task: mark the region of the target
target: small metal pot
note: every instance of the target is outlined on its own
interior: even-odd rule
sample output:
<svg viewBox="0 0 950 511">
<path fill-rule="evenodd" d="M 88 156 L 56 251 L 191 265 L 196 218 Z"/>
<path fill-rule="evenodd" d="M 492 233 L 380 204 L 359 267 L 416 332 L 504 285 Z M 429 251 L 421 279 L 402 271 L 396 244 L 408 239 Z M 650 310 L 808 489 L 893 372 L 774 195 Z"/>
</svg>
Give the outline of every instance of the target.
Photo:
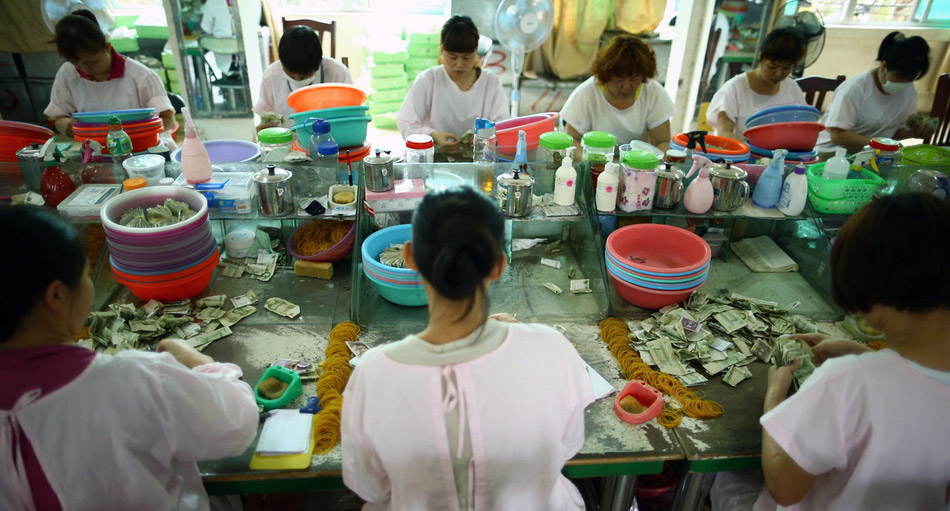
<svg viewBox="0 0 950 511">
<path fill-rule="evenodd" d="M 657 175 L 655 187 L 655 195 L 653 204 L 653 208 L 670 209 L 675 208 L 679 203 L 683 195 L 685 174 L 679 170 L 668 164 L 666 170 L 657 170 Z"/>
<path fill-rule="evenodd" d="M 293 172 L 275 166 L 271 164 L 254 174 L 253 178 L 258 186 L 260 211 L 264 216 L 282 216 L 294 211 L 295 206 L 291 191 L 290 180 Z"/>
<path fill-rule="evenodd" d="M 522 217 L 528 214 L 531 205 L 532 191 L 534 183 L 534 179 L 524 171 L 516 169 L 513 172 L 501 174 L 497 179 L 497 198 L 499 206 L 505 215 L 511 217 Z"/>
<path fill-rule="evenodd" d="M 375 156 L 368 156 L 363 160 L 364 166 L 365 182 L 366 190 L 374 192 L 386 192 L 394 189 L 395 183 L 393 167 L 394 158 L 389 155 L 382 155 L 378 149 Z"/>
<path fill-rule="evenodd" d="M 31 191 L 39 193 L 41 176 L 44 170 L 44 164 L 41 144 L 34 143 L 29 146 L 24 147 L 16 152 L 19 163 L 19 167 L 27 187 Z"/>
<path fill-rule="evenodd" d="M 709 170 L 709 177 L 713 187 L 714 200 L 711 210 L 726 212 L 732 211 L 743 205 L 749 195 L 749 186 L 745 179 L 748 175 L 745 170 L 731 166 L 731 162 L 727 162 L 725 166 L 716 165 Z"/>
</svg>

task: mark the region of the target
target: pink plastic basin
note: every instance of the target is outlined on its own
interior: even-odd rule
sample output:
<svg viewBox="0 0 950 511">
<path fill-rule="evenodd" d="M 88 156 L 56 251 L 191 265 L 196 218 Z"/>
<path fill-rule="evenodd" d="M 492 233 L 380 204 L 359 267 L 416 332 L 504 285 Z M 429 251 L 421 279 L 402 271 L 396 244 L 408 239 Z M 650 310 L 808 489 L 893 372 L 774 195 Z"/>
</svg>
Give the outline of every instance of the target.
<svg viewBox="0 0 950 511">
<path fill-rule="evenodd" d="M 707 263 L 711 257 L 711 250 L 707 242 L 697 235 L 682 228 L 660 224 L 636 224 L 619 228 L 609 235 L 606 242 L 606 248 L 612 257 L 624 265 L 640 272 L 666 274 L 687 274 L 698 269 Z M 642 261 L 634 261 L 631 257 Z"/>
<path fill-rule="evenodd" d="M 770 124 L 747 129 L 743 134 L 752 145 L 769 150 L 782 149 L 799 152 L 812 151 L 815 146 L 819 133 L 824 129 L 824 125 L 820 123 L 799 121 Z"/>
<path fill-rule="evenodd" d="M 553 112 L 547 113 L 537 114 L 510 119 L 496 123 L 496 138 L 499 151 L 509 154 L 514 154 L 515 150 L 507 150 L 507 147 L 516 148 L 518 139 L 518 131 L 522 130 L 526 132 L 527 149 L 530 150 L 536 147 L 542 134 L 555 130 L 556 121 L 559 113 Z"/>
<path fill-rule="evenodd" d="M 611 274 L 610 276 L 616 291 L 620 297 L 632 304 L 642 308 L 656 310 L 672 304 L 679 303 L 685 300 L 696 290 L 702 287 L 706 282 L 690 289 L 675 291 L 667 291 L 646 289 L 624 281 Z"/>
<path fill-rule="evenodd" d="M 174 186 L 152 186 L 124 192 L 107 201 L 103 206 L 100 214 L 103 226 L 106 230 L 126 234 L 144 235 L 148 236 L 172 233 L 176 235 L 190 230 L 195 224 L 207 222 L 208 215 L 206 198 L 195 190 Z M 165 198 L 170 198 L 187 203 L 197 214 L 177 224 L 163 227 L 147 228 L 131 228 L 118 224 L 121 215 L 132 208 L 148 208 L 164 202 Z"/>
</svg>

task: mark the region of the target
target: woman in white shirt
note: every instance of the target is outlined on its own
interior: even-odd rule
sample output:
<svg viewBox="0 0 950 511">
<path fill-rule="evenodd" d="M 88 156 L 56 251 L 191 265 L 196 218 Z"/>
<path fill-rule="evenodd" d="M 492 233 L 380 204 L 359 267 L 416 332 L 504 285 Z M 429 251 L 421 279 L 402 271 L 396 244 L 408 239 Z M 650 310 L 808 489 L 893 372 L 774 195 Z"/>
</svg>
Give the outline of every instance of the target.
<svg viewBox="0 0 950 511">
<path fill-rule="evenodd" d="M 444 25 L 441 32 L 440 55 L 441 65 L 426 70 L 416 78 L 396 116 L 396 121 L 401 135 L 404 139 L 413 134 L 425 134 L 431 136 L 443 153 L 458 153 L 462 134 L 473 129 L 477 116 L 496 122 L 509 118 L 509 105 L 498 76 L 481 70 L 476 53 L 479 36 L 476 26 L 468 16 L 452 16 Z"/>
<path fill-rule="evenodd" d="M 726 82 L 714 95 L 707 110 L 707 122 L 714 127 L 717 135 L 744 141 L 743 133 L 746 129 L 746 119 L 752 114 L 768 107 L 790 104 L 806 104 L 802 90 L 789 76 L 797 63 L 804 55 L 805 48 L 803 40 L 797 32 L 786 28 L 778 28 L 767 34 L 758 56 L 758 64 L 756 68 L 734 77 Z"/>
<path fill-rule="evenodd" d="M 504 274 L 507 261 L 504 249 L 504 217 L 491 198 L 468 186 L 426 195 L 413 217 L 412 240 L 404 246 L 406 265 L 420 272 L 428 301 L 429 319 L 424 331 L 366 352 L 347 383 L 342 412 L 342 457 L 344 482 L 374 510 L 472 509 L 574 511 L 585 509 L 577 488 L 560 473 L 566 463 L 584 444 L 584 408 L 594 400 L 582 359 L 564 336 L 547 326 L 506 322 L 487 317 L 487 287 Z"/>
<path fill-rule="evenodd" d="M 66 136 L 72 136 L 73 119 L 70 114 L 78 112 L 127 109 L 154 108 L 163 122 L 167 133 L 176 127 L 173 108 L 161 81 L 156 73 L 142 64 L 119 54 L 105 38 L 92 12 L 82 8 L 61 19 L 55 26 L 55 41 L 58 53 L 67 60 L 60 68 L 55 77 L 51 92 L 50 103 L 44 111 L 45 115 L 54 121 L 57 129 Z"/>
<path fill-rule="evenodd" d="M 906 37 L 901 32 L 891 32 L 882 42 L 879 48 L 877 60 L 880 64 L 873 69 L 851 77 L 844 82 L 836 89 L 822 121 L 827 128 L 819 134 L 817 149 L 821 154 L 833 153 L 837 147 L 844 147 L 850 152 L 860 151 L 874 137 L 885 137 L 899 140 L 907 138 L 926 138 L 933 130 L 924 124 L 913 128 L 905 126 L 909 117 L 917 113 L 917 94 L 912 83 L 923 77 L 929 69 L 930 47 L 920 36 Z"/>
<path fill-rule="evenodd" d="M 560 113 L 561 117 L 567 122 L 566 131 L 575 139 L 575 145 L 579 145 L 583 134 L 592 131 L 605 131 L 614 134 L 622 144 L 635 140 L 645 141 L 664 151 L 668 150 L 671 137 L 670 120 L 674 111 L 673 102 L 661 84 L 653 79 L 657 73 L 656 56 L 651 47 L 636 36 L 623 34 L 614 37 L 599 51 L 592 67 L 593 76 L 577 87 L 570 95 Z M 580 158 L 580 151 L 575 151 L 575 157 Z"/>
</svg>

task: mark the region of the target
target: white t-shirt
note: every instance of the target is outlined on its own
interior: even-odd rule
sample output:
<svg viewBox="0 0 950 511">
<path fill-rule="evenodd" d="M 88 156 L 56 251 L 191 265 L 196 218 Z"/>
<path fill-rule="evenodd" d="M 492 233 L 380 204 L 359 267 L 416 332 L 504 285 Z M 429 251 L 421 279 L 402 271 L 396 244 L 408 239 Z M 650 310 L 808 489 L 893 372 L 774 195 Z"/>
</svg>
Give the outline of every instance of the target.
<svg viewBox="0 0 950 511">
<path fill-rule="evenodd" d="M 161 81 L 155 72 L 133 59 L 126 58 L 123 76 L 103 82 L 98 82 L 82 78 L 74 66 L 68 62 L 62 64 L 56 75 L 51 91 L 51 99 L 43 114 L 50 118 L 68 116 L 75 112 L 83 112 L 128 109 L 153 108 L 159 113 L 173 108 Z"/>
<path fill-rule="evenodd" d="M 396 121 L 401 135 L 404 139 L 413 134 L 429 134 L 434 131 L 453 132 L 459 139 L 465 132 L 473 129 L 476 117 L 486 118 L 496 123 L 509 118 L 509 104 L 498 76 L 483 69 L 470 89 L 463 92 L 456 83 L 452 81 L 442 65 L 426 69 L 416 78 L 396 116 Z"/>
<path fill-rule="evenodd" d="M 779 91 L 772 95 L 764 95 L 753 91 L 748 81 L 747 73 L 743 73 L 730 79 L 714 94 L 706 113 L 708 123 L 716 129 L 720 112 L 725 112 L 728 118 L 732 120 L 735 125 L 734 132 L 745 140 L 743 133 L 746 128 L 746 120 L 750 115 L 763 109 L 775 106 L 791 104 L 806 104 L 803 92 L 793 79 L 786 77 L 779 85 Z"/>
<path fill-rule="evenodd" d="M 577 488 L 560 473 L 565 463 L 582 448 L 584 441 L 584 408 L 594 400 L 582 359 L 564 336 L 544 325 L 510 324 L 504 342 L 491 352 L 467 361 L 434 366 L 398 362 L 388 356 L 385 348 L 374 348 L 362 356 L 346 387 L 342 413 L 342 458 L 344 483 L 367 502 L 365 510 L 459 509 L 459 500 L 453 467 L 453 454 L 447 434 L 446 411 L 458 408 L 459 438 L 456 448 L 468 441 L 471 445 L 468 476 L 468 502 L 473 509 L 542 509 L 552 511 L 581 511 L 585 506 Z"/>
<path fill-rule="evenodd" d="M 872 71 L 866 71 L 845 80 L 834 92 L 829 105 L 822 119 L 826 129 L 819 134 L 816 149 L 822 153 L 834 152 L 838 146 L 832 143 L 828 129 L 833 127 L 855 132 L 870 137 L 893 137 L 896 131 L 906 123 L 907 118 L 917 112 L 917 92 L 913 86 L 896 94 L 885 95 L 876 87 Z"/>
<path fill-rule="evenodd" d="M 239 379 L 243 373 L 235 364 L 211 363 L 188 369 L 167 353 L 157 354 L 129 350 L 113 355 L 98 354 L 77 378 L 46 395 L 24 394 L 12 411 L 0 410 L 0 478 L 0 509 L 16 509 L 15 499 L 25 489 L 16 483 L 22 476 L 11 458 L 16 441 L 9 425 L 17 425 L 29 440 L 46 479 L 64 509 L 147 509 L 159 511 L 207 511 L 210 505 L 195 462 L 241 454 L 255 438 L 258 422 L 257 408 L 250 386 Z"/>
<path fill-rule="evenodd" d="M 290 85 L 284 73 L 279 59 L 267 67 L 263 74 L 260 91 L 260 96 L 253 108 L 254 112 L 260 114 L 270 112 L 281 114 L 284 118 L 284 126 L 289 128 L 295 124 L 288 116 L 297 112 L 287 104 L 287 99 L 291 92 Z M 349 69 L 340 62 L 328 57 L 323 57 L 320 68 L 316 71 L 313 84 L 324 83 L 340 83 L 353 84 Z"/>
<path fill-rule="evenodd" d="M 570 95 L 560 113 L 563 119 L 582 135 L 590 131 L 605 131 L 616 135 L 619 144 L 624 144 L 634 140 L 648 141 L 648 130 L 653 129 L 670 120 L 674 112 L 674 105 L 662 85 L 652 79 L 644 82 L 639 95 L 631 106 L 622 110 L 610 105 L 595 78 L 591 77 L 576 88 Z"/>
<path fill-rule="evenodd" d="M 797 393 L 760 418 L 761 424 L 789 456 L 807 472 L 816 476 L 813 485 L 802 501 L 784 509 L 797 511 L 830 509 L 872 511 L 948 509 L 950 480 L 950 373 L 928 369 L 903 359 L 894 350 L 829 359 L 805 382 Z"/>
</svg>

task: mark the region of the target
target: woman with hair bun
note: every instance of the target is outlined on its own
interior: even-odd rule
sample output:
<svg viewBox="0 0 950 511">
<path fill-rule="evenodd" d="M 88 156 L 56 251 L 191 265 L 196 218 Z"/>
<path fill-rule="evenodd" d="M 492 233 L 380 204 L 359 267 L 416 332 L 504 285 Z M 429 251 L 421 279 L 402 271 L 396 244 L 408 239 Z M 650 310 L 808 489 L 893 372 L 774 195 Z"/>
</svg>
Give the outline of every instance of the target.
<svg viewBox="0 0 950 511">
<path fill-rule="evenodd" d="M 368 503 L 364 509 L 516 509 L 583 510 L 585 505 L 576 487 L 559 472 L 584 444 L 584 408 L 594 400 L 583 362 L 566 337 L 546 326 L 507 322 L 488 317 L 486 291 L 490 282 L 501 277 L 506 267 L 503 215 L 488 197 L 468 186 L 426 195 L 413 218 L 412 240 L 405 245 L 406 266 L 419 270 L 428 300 L 429 322 L 423 331 L 387 345 L 374 348 L 363 355 L 346 388 L 342 416 L 343 482 Z"/>
<path fill-rule="evenodd" d="M 908 118 L 917 113 L 917 93 L 912 83 L 928 73 L 930 62 L 930 48 L 926 41 L 918 36 L 907 37 L 899 31 L 888 34 L 880 45 L 877 56 L 878 66 L 870 70 L 848 78 L 835 91 L 822 120 L 826 128 L 819 136 L 816 148 L 822 154 L 833 153 L 838 146 L 846 148 L 850 152 L 859 151 L 875 137 L 885 137 L 899 140 L 907 138 L 925 138 L 933 132 L 932 128 L 922 124 L 913 128 L 906 126 Z"/>
</svg>

